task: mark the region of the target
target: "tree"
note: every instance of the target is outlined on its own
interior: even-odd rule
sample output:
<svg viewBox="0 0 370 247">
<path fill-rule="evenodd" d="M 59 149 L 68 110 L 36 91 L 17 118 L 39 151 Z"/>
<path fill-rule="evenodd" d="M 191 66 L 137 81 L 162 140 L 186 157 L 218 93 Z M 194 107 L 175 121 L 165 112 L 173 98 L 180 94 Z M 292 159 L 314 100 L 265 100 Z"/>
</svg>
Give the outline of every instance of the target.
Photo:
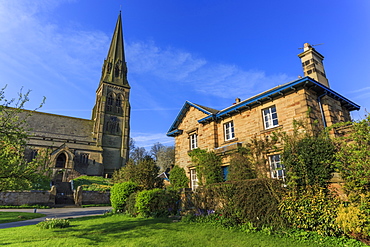
<svg viewBox="0 0 370 247">
<path fill-rule="evenodd" d="M 342 136 L 335 138 L 336 151 L 335 156 L 336 160 L 335 164 L 337 169 L 345 181 L 345 187 L 350 193 L 357 194 L 365 194 L 370 192 L 370 114 L 366 118 L 360 121 L 352 123 L 344 123 L 334 126 L 334 129 L 346 128 L 347 129 Z"/>
<path fill-rule="evenodd" d="M 172 188 L 175 189 L 187 188 L 189 183 L 189 180 L 184 169 L 176 165 L 171 169 L 170 173 L 170 177 L 169 177 L 171 185 Z"/>
<path fill-rule="evenodd" d="M 256 178 L 257 176 L 256 172 L 253 165 L 253 161 L 251 159 L 252 155 L 249 148 L 245 147 L 240 147 L 236 153 L 232 154 L 230 162 L 230 168 L 228 176 L 228 180 L 233 181 L 237 181 Z"/>
<path fill-rule="evenodd" d="M 134 147 L 132 151 L 130 153 L 130 159 L 136 164 L 137 164 L 143 160 L 151 157 L 144 147 Z"/>
<path fill-rule="evenodd" d="M 154 160 L 150 158 L 143 159 L 139 161 L 137 165 L 130 161 L 125 166 L 118 170 L 113 173 L 113 177 L 112 179 L 113 183 L 119 183 L 131 181 L 139 185 L 142 189 L 146 189 L 159 188 L 163 186 L 163 180 L 157 177 L 159 172 L 159 168 L 155 164 Z"/>
<path fill-rule="evenodd" d="M 151 154 L 155 161 L 156 160 L 158 159 L 158 154 L 161 150 L 165 148 L 166 147 L 162 144 L 158 142 L 154 144 L 151 148 L 150 154 Z"/>
<path fill-rule="evenodd" d="M 213 152 L 200 149 L 194 149 L 188 154 L 191 158 L 192 163 L 196 168 L 197 175 L 199 183 L 202 186 L 204 181 L 206 185 L 214 183 L 218 183 L 223 181 L 221 166 L 222 162 L 222 158 Z"/>
<path fill-rule="evenodd" d="M 174 146 L 163 146 L 157 153 L 156 164 L 159 168 L 160 166 L 160 171 L 163 172 L 175 164 L 175 150 Z"/>
<path fill-rule="evenodd" d="M 29 189 L 36 186 L 49 178 L 47 173 L 48 169 L 47 160 L 48 162 L 48 152 L 40 152 L 38 157 L 29 162 L 27 160 L 24 155 L 25 153 L 27 140 L 29 136 L 27 124 L 27 119 L 30 114 L 23 110 L 25 103 L 30 99 L 28 98 L 30 91 L 24 94 L 21 91 L 17 100 L 6 100 L 4 94 L 4 88 L 0 90 L 0 102 L 3 102 L 0 106 L 0 191 L 9 190 L 14 190 Z"/>
<path fill-rule="evenodd" d="M 283 143 L 282 160 L 286 170 L 286 178 L 289 185 L 297 191 L 304 190 L 313 186 L 326 187 L 328 181 L 332 176 L 334 169 L 333 165 L 334 159 L 335 148 L 332 141 L 329 137 L 328 133 L 324 131 L 319 132 L 315 131 L 310 131 L 306 128 L 304 122 L 293 122 L 294 130 L 292 134 L 280 133 Z"/>
</svg>

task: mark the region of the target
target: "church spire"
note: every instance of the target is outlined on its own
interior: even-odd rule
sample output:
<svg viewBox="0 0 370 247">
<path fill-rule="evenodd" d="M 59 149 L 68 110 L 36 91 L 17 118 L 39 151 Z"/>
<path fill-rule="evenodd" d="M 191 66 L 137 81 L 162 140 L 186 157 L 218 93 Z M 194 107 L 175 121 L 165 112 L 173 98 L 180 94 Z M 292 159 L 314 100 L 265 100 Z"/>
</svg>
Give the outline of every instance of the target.
<svg viewBox="0 0 370 247">
<path fill-rule="evenodd" d="M 130 87 L 127 80 L 127 68 L 125 58 L 123 36 L 121 15 L 120 11 L 117 21 L 116 25 L 111 42 L 107 57 L 104 62 L 100 83 L 104 82 L 117 85 L 126 87 Z"/>
</svg>

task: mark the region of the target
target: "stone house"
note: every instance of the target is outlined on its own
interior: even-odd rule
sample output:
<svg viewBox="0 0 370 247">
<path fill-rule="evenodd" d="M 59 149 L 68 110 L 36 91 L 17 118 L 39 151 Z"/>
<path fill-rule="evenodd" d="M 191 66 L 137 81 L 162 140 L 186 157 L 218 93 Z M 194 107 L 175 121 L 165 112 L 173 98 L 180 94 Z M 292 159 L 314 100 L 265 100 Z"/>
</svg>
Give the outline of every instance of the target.
<svg viewBox="0 0 370 247">
<path fill-rule="evenodd" d="M 39 153 L 43 150 L 49 150 L 50 154 L 50 165 L 53 169 L 53 182 L 66 182 L 75 177 L 81 175 L 109 176 L 116 170 L 124 166 L 128 158 L 130 107 L 129 99 L 130 87 L 127 80 L 127 69 L 125 59 L 121 15 L 119 14 L 110 46 L 107 57 L 103 64 L 101 79 L 96 92 L 96 100 L 91 119 L 84 119 L 39 112 L 31 112 L 26 110 L 21 113 L 22 116 L 31 115 L 27 118 L 27 122 L 31 130 L 26 151 L 26 158 L 32 160 Z"/>
<path fill-rule="evenodd" d="M 324 57 L 306 42 L 303 52 L 298 55 L 301 60 L 305 77 L 278 86 L 242 101 L 237 98 L 234 104 L 222 110 L 217 110 L 187 101 L 186 101 L 166 135 L 175 138 L 175 163 L 186 170 L 193 189 L 197 187 L 197 179 L 195 167 L 191 163 L 188 153 L 193 149 L 199 148 L 223 154 L 223 163 L 222 170 L 225 176 L 228 171 L 228 153 L 255 137 L 268 137 L 273 131 L 280 130 L 287 132 L 293 131 L 293 120 L 308 118 L 309 124 L 316 122 L 323 128 L 338 122 L 351 121 L 350 112 L 354 110 L 360 110 L 359 106 L 330 88 L 325 72 L 323 62 Z M 284 178 L 285 174 L 279 153 L 272 153 L 268 155 L 269 174 L 273 178 Z"/>
</svg>

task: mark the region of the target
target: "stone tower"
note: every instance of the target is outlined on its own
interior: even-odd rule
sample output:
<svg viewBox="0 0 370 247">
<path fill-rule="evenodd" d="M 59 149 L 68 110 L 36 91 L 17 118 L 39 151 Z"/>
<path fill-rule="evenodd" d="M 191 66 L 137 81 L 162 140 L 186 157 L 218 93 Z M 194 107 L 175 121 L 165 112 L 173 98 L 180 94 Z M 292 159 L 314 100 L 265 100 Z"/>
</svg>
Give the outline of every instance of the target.
<svg viewBox="0 0 370 247">
<path fill-rule="evenodd" d="M 93 110 L 92 117 L 94 124 L 93 133 L 98 145 L 103 148 L 103 154 L 104 174 L 110 175 L 117 169 L 123 167 L 128 159 L 129 134 L 130 128 L 129 124 L 130 120 L 130 106 L 129 99 L 130 87 L 127 80 L 127 68 L 125 59 L 122 26 L 121 14 L 120 12 L 116 25 L 108 53 L 103 65 L 101 79 L 96 94 L 96 102 Z"/>
<path fill-rule="evenodd" d="M 310 44 L 306 43 L 304 45 L 303 51 L 304 50 L 302 53 L 298 54 L 298 56 L 301 60 L 303 68 L 304 74 L 304 76 L 308 76 L 319 82 L 327 87 L 330 87 L 326 75 L 324 68 L 323 62 L 324 56 L 323 56 L 313 48 Z"/>
</svg>

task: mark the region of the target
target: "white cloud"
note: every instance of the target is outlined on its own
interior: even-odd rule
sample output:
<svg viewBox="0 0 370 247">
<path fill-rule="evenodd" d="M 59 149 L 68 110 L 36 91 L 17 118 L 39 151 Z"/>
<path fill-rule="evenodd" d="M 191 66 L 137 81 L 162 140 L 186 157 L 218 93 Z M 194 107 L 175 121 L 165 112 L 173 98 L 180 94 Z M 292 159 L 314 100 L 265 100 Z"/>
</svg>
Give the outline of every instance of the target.
<svg viewBox="0 0 370 247">
<path fill-rule="evenodd" d="M 156 77 L 170 84 L 176 83 L 178 84 L 185 84 L 193 90 L 203 94 L 210 94 L 218 97 L 227 98 L 231 95 L 235 95 L 241 97 L 248 97 L 274 86 L 285 83 L 290 80 L 294 79 L 285 74 L 267 75 L 262 71 L 258 71 L 244 70 L 232 64 L 218 64 L 210 62 L 203 58 L 200 58 L 188 52 L 175 49 L 176 48 L 163 48 L 159 47 L 152 41 L 148 42 L 138 42 L 128 43 L 126 51 L 130 67 L 130 72 L 136 74 L 145 74 Z"/>
<path fill-rule="evenodd" d="M 173 145 L 174 139 L 169 137 L 167 137 L 165 133 L 154 133 L 156 134 L 146 133 L 134 132 L 132 133 L 131 134 L 132 139 L 133 138 L 135 142 L 135 146 L 148 148 L 152 146 L 156 143 L 158 142 L 165 145 Z"/>
<path fill-rule="evenodd" d="M 99 31 L 73 30 L 53 23 L 53 18 L 49 18 L 53 11 L 57 6 L 66 1 L 51 1 L 41 0 L 29 2 L 30 1 L 0 1 L 0 34 L 2 38 L 0 40 L 0 63 L 5 65 L 0 68 L 0 81 L 8 81 L 7 76 L 18 76 L 12 78 L 19 81 L 24 85 L 30 88 L 43 87 L 49 87 L 57 90 L 69 86 L 83 94 L 85 93 L 85 85 L 96 87 L 96 82 L 87 83 L 93 79 L 92 75 L 99 76 L 103 55 L 105 52 L 109 40 L 108 36 Z"/>
</svg>

